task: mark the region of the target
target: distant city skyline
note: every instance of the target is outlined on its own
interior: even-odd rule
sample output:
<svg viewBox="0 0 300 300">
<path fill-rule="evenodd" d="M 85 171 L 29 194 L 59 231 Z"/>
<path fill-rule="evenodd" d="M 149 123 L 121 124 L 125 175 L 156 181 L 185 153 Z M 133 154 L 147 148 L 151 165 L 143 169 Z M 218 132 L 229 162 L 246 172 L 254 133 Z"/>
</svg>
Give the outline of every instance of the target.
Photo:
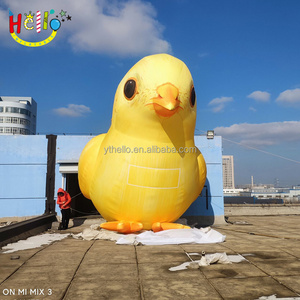
<svg viewBox="0 0 300 300">
<path fill-rule="evenodd" d="M 184 61 L 192 73 L 197 99 L 197 121 L 195 134 L 205 134 L 207 130 L 214 130 L 215 134 L 223 137 L 223 155 L 233 155 L 235 162 L 235 185 L 250 183 L 252 174 L 256 182 L 273 183 L 276 177 L 283 186 L 300 185 L 300 43 L 299 0 L 247 0 L 243 1 L 231 0 L 185 0 L 146 1 L 142 0 L 90 1 L 54 0 L 50 2 L 45 0 L 0 0 L 0 61 L 1 65 L 0 84 L 0 95 L 33 97 L 38 104 L 37 133 L 96 134 L 107 132 L 110 126 L 115 91 L 121 79 L 132 66 L 144 56 L 156 53 L 169 53 Z M 40 11 L 54 12 L 53 16 L 63 11 L 71 17 L 71 21 L 66 21 L 51 42 L 45 46 L 32 48 L 19 45 L 11 36 L 8 25 L 9 9 L 14 13 L 14 19 L 19 14 Z M 21 25 L 20 39 L 35 42 L 40 41 L 51 35 L 51 27 L 37 34 L 34 22 L 32 31 Z"/>
</svg>

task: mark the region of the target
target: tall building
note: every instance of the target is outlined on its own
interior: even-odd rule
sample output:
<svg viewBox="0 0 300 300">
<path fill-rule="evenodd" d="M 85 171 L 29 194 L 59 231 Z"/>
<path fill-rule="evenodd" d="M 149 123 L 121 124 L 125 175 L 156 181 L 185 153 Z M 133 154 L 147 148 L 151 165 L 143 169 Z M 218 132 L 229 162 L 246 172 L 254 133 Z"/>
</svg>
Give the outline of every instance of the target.
<svg viewBox="0 0 300 300">
<path fill-rule="evenodd" d="M 234 163 L 233 156 L 231 155 L 222 156 L 223 174 L 223 188 L 226 189 L 233 189 L 235 188 L 234 177 Z"/>
<path fill-rule="evenodd" d="M 37 104 L 32 97 L 6 97 L 0 96 L 0 134 L 3 135 L 21 134 L 22 135 L 35 135 L 36 133 Z"/>
</svg>

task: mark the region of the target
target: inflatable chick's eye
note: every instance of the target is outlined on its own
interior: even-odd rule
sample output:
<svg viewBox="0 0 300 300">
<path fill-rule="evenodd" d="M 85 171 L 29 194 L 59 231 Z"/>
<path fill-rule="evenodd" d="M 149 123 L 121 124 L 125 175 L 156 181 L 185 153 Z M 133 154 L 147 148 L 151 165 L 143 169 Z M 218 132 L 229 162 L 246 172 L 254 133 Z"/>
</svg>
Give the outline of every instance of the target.
<svg viewBox="0 0 300 300">
<path fill-rule="evenodd" d="M 159 54 L 146 57 L 141 60 L 129 70 L 118 86 L 115 97 L 111 127 L 108 132 L 92 139 L 85 147 L 80 157 L 78 174 L 80 187 L 83 194 L 92 200 L 99 213 L 108 221 L 100 226 L 107 229 L 125 233 L 135 232 L 143 229 L 157 231 L 175 228 L 188 228 L 182 225 L 173 223 L 183 214 L 200 193 L 204 185 L 206 177 L 206 165 L 201 153 L 194 145 L 194 131 L 196 119 L 196 97 L 192 77 L 188 69 L 184 63 L 175 57 L 165 54 Z"/>
<path fill-rule="evenodd" d="M 124 95 L 127 100 L 132 100 L 136 94 L 137 88 L 137 86 L 136 79 L 132 78 L 128 80 L 127 81 L 124 86 Z"/>
<path fill-rule="evenodd" d="M 194 87 L 193 86 L 191 90 L 190 103 L 191 107 L 195 107 L 194 106 L 196 102 L 196 96 Z"/>
</svg>

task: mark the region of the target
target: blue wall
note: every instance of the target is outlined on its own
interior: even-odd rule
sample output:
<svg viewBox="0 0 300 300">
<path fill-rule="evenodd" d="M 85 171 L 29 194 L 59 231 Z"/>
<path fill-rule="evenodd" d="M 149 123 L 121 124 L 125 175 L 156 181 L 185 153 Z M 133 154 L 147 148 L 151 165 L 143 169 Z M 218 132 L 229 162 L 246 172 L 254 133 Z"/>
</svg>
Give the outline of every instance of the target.
<svg viewBox="0 0 300 300">
<path fill-rule="evenodd" d="M 206 182 L 201 194 L 185 213 L 184 216 L 198 216 L 203 217 L 212 216 L 215 218 L 220 217 L 221 219 L 224 215 L 223 181 L 222 172 L 223 172 L 222 165 L 222 138 L 219 136 L 213 138 L 215 139 L 207 139 L 206 136 L 195 136 L 195 145 L 199 148 L 203 155 L 206 162 L 207 168 L 207 177 Z"/>
<path fill-rule="evenodd" d="M 80 155 L 82 151 L 85 146 L 94 136 L 57 136 L 57 145 L 56 160 L 59 161 L 76 161 L 78 162 Z"/>
<path fill-rule="evenodd" d="M 6 136 L 4 135 L 0 137 L 0 217 L 25 216 L 42 215 L 45 210 L 45 193 L 47 164 L 47 141 L 46 136 L 40 136 L 36 135 L 28 136 Z"/>
<path fill-rule="evenodd" d="M 40 215 L 44 213 L 45 209 L 45 195 L 47 164 L 47 139 L 45 135 L 25 136 L 6 136 L 0 136 L 0 217 L 27 216 Z M 220 136 L 213 139 L 207 139 L 206 136 L 195 136 L 195 144 L 202 152 L 207 164 L 207 175 L 206 186 L 203 190 L 201 195 L 191 206 L 184 215 L 188 216 L 224 216 L 223 186 L 222 175 L 222 141 Z M 86 144 L 94 136 L 57 136 L 56 161 L 55 195 L 58 188 L 62 186 L 62 175 L 59 171 L 59 162 L 77 162 L 81 152 Z M 59 206 L 56 206 L 56 211 L 60 214 Z"/>
</svg>

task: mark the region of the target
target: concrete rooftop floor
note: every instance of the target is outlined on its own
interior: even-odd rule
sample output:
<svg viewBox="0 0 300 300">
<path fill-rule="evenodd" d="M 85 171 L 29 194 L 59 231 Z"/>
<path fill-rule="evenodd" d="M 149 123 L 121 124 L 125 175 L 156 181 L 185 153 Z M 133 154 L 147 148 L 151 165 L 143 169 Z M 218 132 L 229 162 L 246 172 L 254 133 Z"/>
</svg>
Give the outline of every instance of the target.
<svg viewBox="0 0 300 300">
<path fill-rule="evenodd" d="M 65 299 L 118 299 L 166 300 L 199 299 L 255 299 L 276 294 L 276 298 L 285 298 L 292 299 L 300 296 L 300 216 L 235 216 L 229 218 L 230 224 L 214 228 L 226 236 L 226 242 L 217 244 L 195 244 L 152 246 L 117 245 L 111 241 L 90 241 L 78 240 L 71 237 L 36 249 L 24 250 L 6 254 L 0 253 L 0 300 L 19 299 L 52 299 L 56 300 Z M 229 254 L 238 254 L 245 255 L 246 261 L 226 265 L 222 264 L 216 264 L 198 269 L 190 269 L 173 272 L 167 270 L 189 260 L 184 251 L 202 253 L 202 249 L 207 253 L 225 252 Z M 85 223 L 80 226 L 70 228 L 67 232 L 80 232 L 90 223 Z M 23 290 L 28 295 L 17 295 L 19 289 Z M 6 295 L 10 290 L 15 291 L 16 295 Z M 29 295 L 30 289 L 35 291 L 37 295 Z M 19 259 L 11 260 L 14 255 L 20 255 Z"/>
</svg>

